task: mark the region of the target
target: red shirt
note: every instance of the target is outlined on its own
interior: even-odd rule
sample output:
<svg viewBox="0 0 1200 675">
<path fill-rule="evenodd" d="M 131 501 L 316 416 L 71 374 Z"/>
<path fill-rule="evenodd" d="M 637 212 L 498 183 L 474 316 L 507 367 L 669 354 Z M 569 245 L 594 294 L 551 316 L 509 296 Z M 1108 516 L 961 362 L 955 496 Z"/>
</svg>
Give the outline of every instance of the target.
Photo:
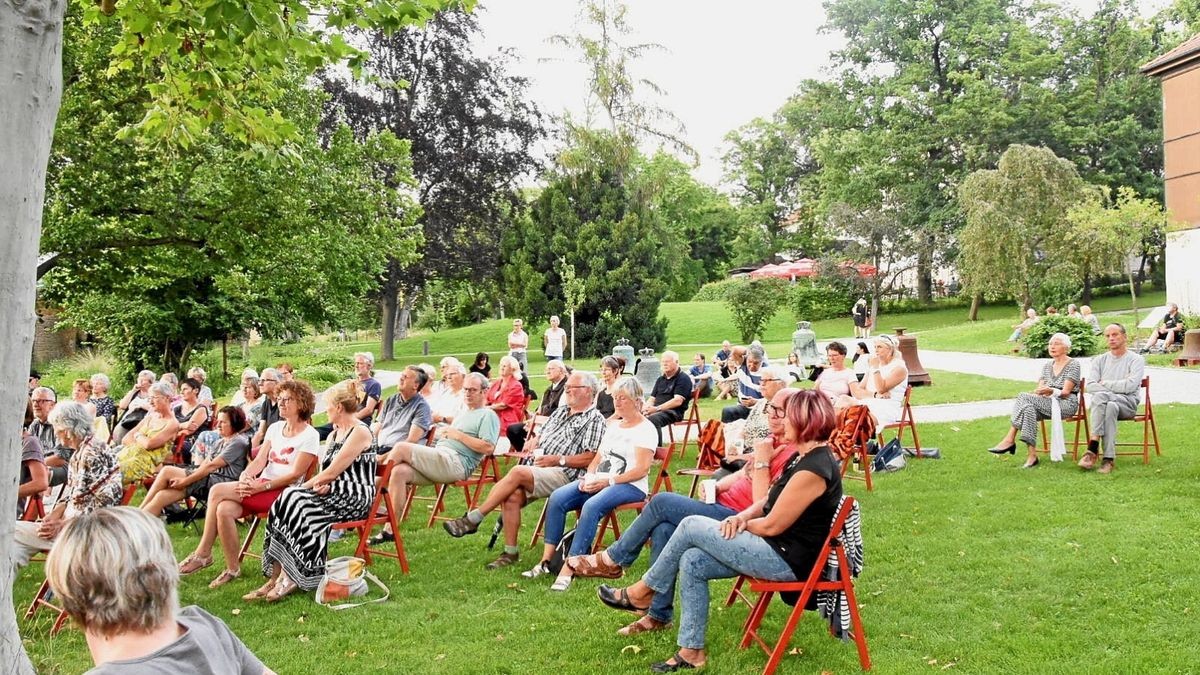
<svg viewBox="0 0 1200 675">
<path fill-rule="evenodd" d="M 754 503 L 752 479 L 743 472 L 738 479 L 726 490 L 717 495 L 717 503 L 739 512 L 743 511 Z M 790 447 L 786 447 L 777 453 L 770 463 L 769 471 L 770 481 L 774 482 L 780 475 L 788 462 L 795 453 Z"/>
</svg>

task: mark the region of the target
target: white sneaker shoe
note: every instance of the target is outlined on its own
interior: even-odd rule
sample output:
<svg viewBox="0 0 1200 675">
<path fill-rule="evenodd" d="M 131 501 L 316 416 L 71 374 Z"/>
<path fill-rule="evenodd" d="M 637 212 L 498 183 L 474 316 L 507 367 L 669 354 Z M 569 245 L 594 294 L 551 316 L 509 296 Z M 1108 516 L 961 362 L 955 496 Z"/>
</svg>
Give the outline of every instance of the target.
<svg viewBox="0 0 1200 675">
<path fill-rule="evenodd" d="M 526 571 L 521 573 L 521 576 L 525 578 L 535 578 L 551 573 L 544 562 L 540 562 L 532 568 Z"/>
</svg>

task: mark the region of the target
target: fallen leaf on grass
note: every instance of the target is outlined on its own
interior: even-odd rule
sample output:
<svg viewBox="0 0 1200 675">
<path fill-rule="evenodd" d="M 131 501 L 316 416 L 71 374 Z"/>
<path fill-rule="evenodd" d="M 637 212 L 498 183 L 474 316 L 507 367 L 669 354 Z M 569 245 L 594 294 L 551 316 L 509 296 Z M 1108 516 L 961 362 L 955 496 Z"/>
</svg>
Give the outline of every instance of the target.
<svg viewBox="0 0 1200 675">
<path fill-rule="evenodd" d="M 956 662 L 952 661 L 943 665 L 941 669 L 944 670 L 948 669 L 957 665 Z"/>
<path fill-rule="evenodd" d="M 444 654 L 439 654 L 435 656 L 435 660 L 444 660 L 446 655 Z"/>
<path fill-rule="evenodd" d="M 1115 564 L 1119 564 L 1118 558 L 1116 556 L 1112 556 L 1111 559 L 1112 563 Z"/>
<path fill-rule="evenodd" d="M 911 639 L 915 639 L 915 636 L 908 634 L 907 634 L 902 633 L 898 635 L 903 638 Z"/>
<path fill-rule="evenodd" d="M 632 651 L 635 655 L 641 652 L 641 646 L 631 644 L 625 646 L 621 649 L 621 653 L 623 654 L 628 651 Z"/>
<path fill-rule="evenodd" d="M 955 426 L 951 426 L 950 429 L 955 432 L 958 432 L 962 430 L 959 427 Z"/>
<path fill-rule="evenodd" d="M 799 648 L 797 647 L 793 647 L 792 649 L 788 651 L 789 656 L 790 655 L 802 655 L 803 651 Z"/>
<path fill-rule="evenodd" d="M 309 637 L 306 635 L 302 634 L 298 636 L 298 640 L 302 642 L 306 643 L 310 641 Z"/>
<path fill-rule="evenodd" d="M 305 617 L 306 616 L 302 615 L 297 618 L 297 622 L 300 623 L 304 623 L 305 621 Z"/>
<path fill-rule="evenodd" d="M 231 612 L 232 615 L 236 616 L 240 615 L 241 611 L 239 608 L 234 608 Z"/>
<path fill-rule="evenodd" d="M 502 632 L 501 634 L 497 634 L 495 638 L 498 641 L 502 641 L 506 638 Z"/>
</svg>

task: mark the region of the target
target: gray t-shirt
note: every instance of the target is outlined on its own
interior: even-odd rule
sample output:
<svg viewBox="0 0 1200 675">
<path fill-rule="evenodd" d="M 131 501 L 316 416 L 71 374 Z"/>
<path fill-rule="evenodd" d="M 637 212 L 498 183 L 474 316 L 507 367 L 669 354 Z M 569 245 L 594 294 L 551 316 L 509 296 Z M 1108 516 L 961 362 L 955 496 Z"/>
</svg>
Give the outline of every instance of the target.
<svg viewBox="0 0 1200 675">
<path fill-rule="evenodd" d="M 107 662 L 87 671 L 87 675 L 159 675 L 166 672 L 175 675 L 207 675 L 213 673 L 251 675 L 262 675 L 266 667 L 222 621 L 196 606 L 190 606 L 182 609 L 176 617 L 177 623 L 187 631 L 174 641 L 151 654 L 139 658 Z"/>
<path fill-rule="evenodd" d="M 379 419 L 380 430 L 378 436 L 378 444 L 381 449 L 390 448 L 403 441 L 407 441 L 410 430 L 414 424 L 427 432 L 432 426 L 432 416 L 430 405 L 419 392 L 407 401 L 402 401 L 400 394 L 396 392 L 383 403 Z M 416 442 L 424 444 L 424 437 Z"/>
</svg>

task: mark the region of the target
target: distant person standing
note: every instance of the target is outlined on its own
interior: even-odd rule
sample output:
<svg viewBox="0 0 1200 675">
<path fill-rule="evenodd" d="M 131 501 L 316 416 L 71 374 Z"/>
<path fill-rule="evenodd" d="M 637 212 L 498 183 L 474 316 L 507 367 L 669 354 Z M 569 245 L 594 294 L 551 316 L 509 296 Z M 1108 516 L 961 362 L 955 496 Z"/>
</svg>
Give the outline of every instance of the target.
<svg viewBox="0 0 1200 675">
<path fill-rule="evenodd" d="M 870 328 L 868 324 L 869 318 L 869 312 L 865 298 L 859 298 L 852 308 L 851 312 L 855 328 L 855 338 L 870 338 Z"/>
<path fill-rule="evenodd" d="M 508 336 L 508 346 L 509 354 L 518 361 L 522 373 L 527 372 L 528 368 L 527 352 L 529 339 L 528 335 L 523 329 L 523 321 L 520 319 L 514 319 L 512 332 Z"/>
<path fill-rule="evenodd" d="M 566 331 L 560 327 L 560 320 L 558 316 L 550 316 L 549 321 L 550 327 L 544 332 L 543 339 L 544 354 L 547 361 L 563 359 L 567 337 Z"/>
</svg>

